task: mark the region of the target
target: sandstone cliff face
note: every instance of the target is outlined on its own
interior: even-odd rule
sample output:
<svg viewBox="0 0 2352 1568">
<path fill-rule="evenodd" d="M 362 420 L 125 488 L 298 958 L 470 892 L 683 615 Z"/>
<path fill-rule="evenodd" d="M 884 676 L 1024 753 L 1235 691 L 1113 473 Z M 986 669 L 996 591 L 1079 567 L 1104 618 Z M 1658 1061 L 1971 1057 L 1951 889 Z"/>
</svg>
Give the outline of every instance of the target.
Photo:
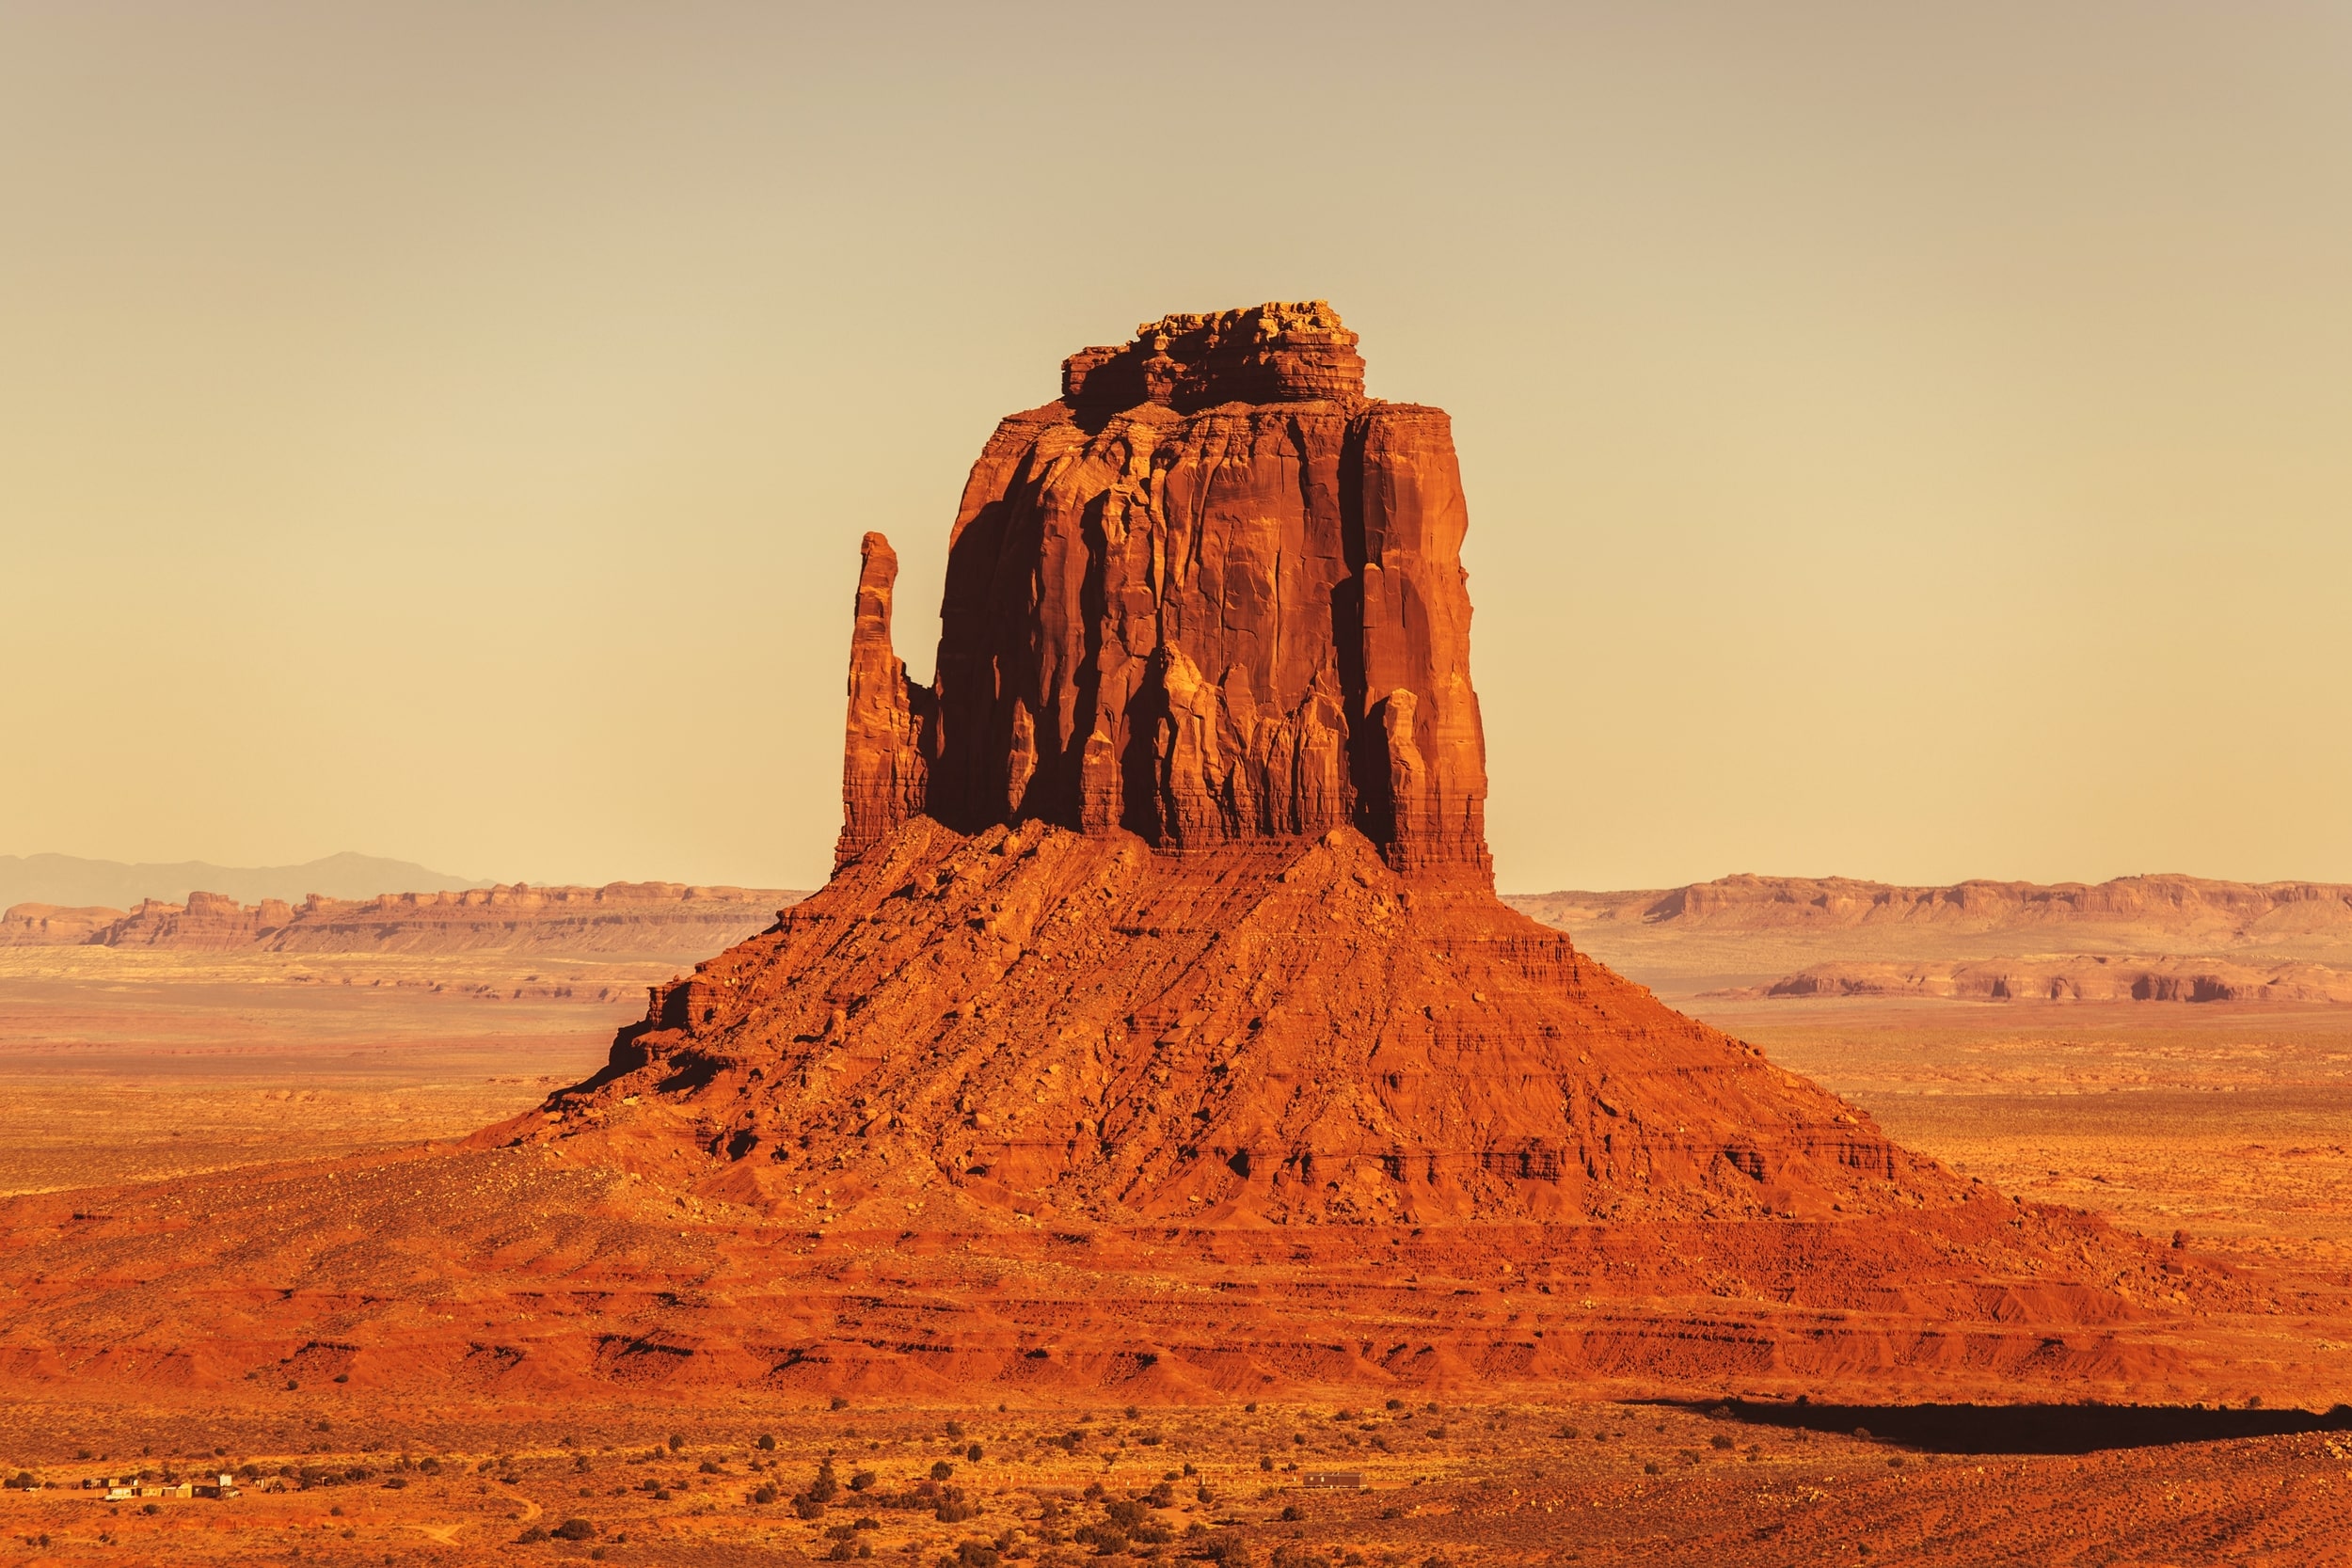
<svg viewBox="0 0 2352 1568">
<path fill-rule="evenodd" d="M 844 768 L 844 822 L 834 851 L 836 867 L 856 857 L 924 808 L 930 768 L 925 744 L 933 708 L 930 693 L 909 681 L 891 643 L 892 601 L 898 562 L 884 535 L 870 531 L 864 539 L 851 647 Z"/>
<path fill-rule="evenodd" d="M 1483 734 L 1468 668 L 1470 605 L 1459 553 L 1468 520 L 1446 414 L 1365 398 L 1355 337 L 1319 302 L 1163 318 L 1124 346 L 1087 349 L 1065 361 L 1063 399 L 1003 420 L 973 468 L 952 532 L 934 689 L 905 690 L 887 640 L 887 546 L 869 538 L 853 648 L 842 860 L 846 863 L 918 811 L 967 833 L 996 823 L 1038 819 L 1092 833 L 1127 829 L 1155 847 L 1188 851 L 1255 840 L 1312 838 L 1342 825 L 1365 832 L 1398 870 L 1462 870 L 1487 881 Z"/>
<path fill-rule="evenodd" d="M 221 895 L 194 890 L 183 906 L 148 899 L 119 919 L 93 933 L 87 940 L 94 944 L 119 947 L 167 947 L 175 949 L 225 951 L 252 946 L 291 922 L 294 911 L 285 900 L 266 899 L 249 908 Z"/>
<path fill-rule="evenodd" d="M 92 935 L 124 917 L 123 910 L 105 907 L 67 907 L 25 901 L 9 907 L 0 917 L 0 947 L 72 945 L 88 942 Z"/>
</svg>

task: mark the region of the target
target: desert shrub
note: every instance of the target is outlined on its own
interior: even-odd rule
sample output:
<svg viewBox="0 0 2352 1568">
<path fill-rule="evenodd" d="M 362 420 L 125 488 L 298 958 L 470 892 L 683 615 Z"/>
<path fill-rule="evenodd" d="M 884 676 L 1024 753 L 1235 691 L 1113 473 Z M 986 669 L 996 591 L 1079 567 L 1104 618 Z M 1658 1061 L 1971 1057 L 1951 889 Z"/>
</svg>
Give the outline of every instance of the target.
<svg viewBox="0 0 2352 1568">
<path fill-rule="evenodd" d="M 844 1561 L 852 1560 L 856 1555 L 853 1545 L 848 1540 L 834 1542 L 823 1555 L 826 1560 Z"/>
<path fill-rule="evenodd" d="M 838 1494 L 840 1489 L 831 1459 L 820 1462 L 816 1477 L 805 1493 L 820 1505 L 831 1502 Z"/>
<path fill-rule="evenodd" d="M 1686 1465 L 1697 1465 L 1703 1463 L 1702 1455 L 1696 1450 L 1690 1449 L 1677 1449 L 1677 1459 Z"/>
<path fill-rule="evenodd" d="M 935 1481 L 945 1481 L 950 1479 L 954 1472 L 954 1465 L 946 1460 L 935 1461 L 930 1471 L 930 1478 Z"/>
<path fill-rule="evenodd" d="M 1661 1467 L 1654 1462 L 1645 1462 L 1643 1468 L 1645 1474 L 1654 1476 L 1661 1473 Z"/>
<path fill-rule="evenodd" d="M 1107 1524 L 1088 1525 L 1073 1532 L 1073 1539 L 1095 1548 L 1097 1555 L 1106 1557 L 1118 1555 L 1126 1551 L 1129 1544 L 1128 1537 L 1115 1527 Z"/>
<path fill-rule="evenodd" d="M 1224 1568 L 1254 1568 L 1253 1555 L 1248 1543 L 1237 1534 L 1220 1533 L 1209 1539 L 1203 1548 L 1205 1558 Z"/>
<path fill-rule="evenodd" d="M 1163 1509 L 1172 1506 L 1175 1500 L 1174 1492 L 1168 1480 L 1164 1479 L 1147 1493 L 1145 1499 L 1152 1507 Z"/>
<path fill-rule="evenodd" d="M 698 1466 L 700 1473 L 714 1475 L 721 1473 L 721 1465 L 713 1460 L 706 1459 L 701 1461 Z"/>
<path fill-rule="evenodd" d="M 763 1433 L 757 1438 L 755 1447 L 763 1451 L 773 1451 L 777 1446 L 772 1434 Z"/>
<path fill-rule="evenodd" d="M 1710 1436 L 1710 1446 L 1716 1449 L 1726 1451 L 1732 1450 L 1736 1446 L 1735 1439 L 1728 1434 L 1719 1433 Z"/>
<path fill-rule="evenodd" d="M 979 1506 L 960 1488 L 952 1486 L 943 1486 L 940 1490 L 938 1502 L 934 1512 L 935 1518 L 944 1523 L 959 1523 L 977 1517 L 980 1512 Z"/>
<path fill-rule="evenodd" d="M 764 1505 L 773 1504 L 779 1495 L 775 1485 L 764 1483 L 752 1494 L 754 1503 Z"/>
<path fill-rule="evenodd" d="M 1139 1408 L 1133 1405 L 1124 1407 L 1123 1414 L 1126 1419 L 1134 1420 L 1139 1418 Z"/>
<path fill-rule="evenodd" d="M 1106 1496 L 1105 1489 L 1100 1481 L 1089 1482 L 1081 1497 L 1088 1501 L 1099 1501 Z"/>
<path fill-rule="evenodd" d="M 996 1547 L 985 1542 L 967 1540 L 958 1544 L 953 1560 L 961 1568 L 998 1568 L 1002 1556 Z"/>
<path fill-rule="evenodd" d="M 848 1483 L 849 1489 L 854 1492 L 865 1492 L 874 1487 L 879 1481 L 879 1475 L 871 1470 L 861 1470 L 852 1474 Z"/>
<path fill-rule="evenodd" d="M 1270 1455 L 1262 1455 L 1259 1466 L 1262 1471 L 1272 1471 L 1275 1467 L 1275 1462 Z"/>
<path fill-rule="evenodd" d="M 565 1541 L 576 1542 L 591 1539 L 596 1533 L 595 1528 L 589 1520 L 578 1517 L 566 1518 L 549 1532 L 553 1538 Z"/>
<path fill-rule="evenodd" d="M 1581 1435 L 1579 1429 L 1572 1425 L 1565 1425 L 1559 1429 L 1558 1436 L 1563 1439 L 1574 1440 Z"/>
<path fill-rule="evenodd" d="M 966 1449 L 964 1456 L 967 1461 L 977 1464 L 982 1461 L 984 1449 L 978 1442 L 974 1442 Z"/>
<path fill-rule="evenodd" d="M 961 1439 L 964 1434 L 964 1430 L 961 1423 L 949 1418 L 945 1424 L 945 1429 L 946 1435 L 952 1439 Z"/>
<path fill-rule="evenodd" d="M 1205 1507 L 1214 1507 L 1216 1499 L 1213 1490 L 1204 1482 L 1197 1487 L 1195 1497 L 1198 1503 Z"/>
<path fill-rule="evenodd" d="M 829 1409 L 838 1411 L 849 1408 L 850 1402 L 847 1398 L 835 1395 L 830 1401 Z"/>
<path fill-rule="evenodd" d="M 398 1475 L 393 1475 L 384 1481 L 383 1486 L 388 1489 L 404 1489 L 407 1486 L 408 1482 L 405 1477 Z"/>
<path fill-rule="evenodd" d="M 877 1530 L 881 1528 L 878 1520 L 870 1516 L 861 1516 L 853 1522 L 851 1528 L 853 1532 Z"/>
<path fill-rule="evenodd" d="M 1298 1522 L 1305 1516 L 1295 1504 L 1285 1504 L 1278 1516 L 1279 1522 Z"/>
<path fill-rule="evenodd" d="M 1145 1521 L 1148 1515 L 1145 1504 L 1136 1499 L 1117 1498 L 1105 1501 L 1104 1506 L 1106 1521 L 1124 1531 L 1131 1531 Z"/>
<path fill-rule="evenodd" d="M 549 1539 L 549 1532 L 545 1528 L 535 1524 L 525 1528 L 516 1538 L 517 1544 L 534 1544 L 544 1542 Z"/>
<path fill-rule="evenodd" d="M 804 1492 L 794 1497 L 791 1501 L 792 1511 L 797 1517 L 805 1520 L 813 1520 L 822 1515 L 825 1504 L 808 1493 Z"/>
<path fill-rule="evenodd" d="M 1329 1568 L 1329 1559 L 1322 1552 L 1299 1543 L 1286 1542 L 1276 1545 L 1270 1557 L 1271 1568 Z"/>
</svg>

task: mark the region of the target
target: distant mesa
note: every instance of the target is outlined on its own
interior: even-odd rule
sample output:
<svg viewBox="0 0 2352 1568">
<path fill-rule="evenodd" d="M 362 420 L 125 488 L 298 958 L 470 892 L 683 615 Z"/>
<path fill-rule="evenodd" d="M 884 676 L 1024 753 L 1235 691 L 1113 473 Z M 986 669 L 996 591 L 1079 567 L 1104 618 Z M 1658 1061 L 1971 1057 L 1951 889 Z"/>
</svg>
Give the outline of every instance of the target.
<svg viewBox="0 0 2352 1568">
<path fill-rule="evenodd" d="M 0 946 L 56 946 L 84 944 L 125 916 L 122 910 L 104 907 L 68 908 L 45 903 L 28 902 L 12 905 L 0 914 Z"/>
<path fill-rule="evenodd" d="M 2352 885 L 2305 881 L 2255 884 L 2173 875 L 2137 876 L 2093 884 L 1978 880 L 1944 886 L 1903 886 L 1842 878 L 1805 879 L 1740 875 L 1674 889 L 1603 893 L 1565 892 L 1515 895 L 1508 902 L 1531 916 L 1571 928 L 1614 926 L 1718 931 L 1794 932 L 1848 928 L 1911 927 L 1958 932 L 2047 929 L 2053 927 L 2135 927 L 2175 932 L 2185 940 L 2247 942 L 2352 932 Z"/>
<path fill-rule="evenodd" d="M 804 895 L 797 891 L 654 882 L 614 882 L 602 887 L 504 885 L 453 891 L 387 894 L 355 901 L 310 895 L 296 903 L 268 898 L 250 906 L 211 892 L 193 891 L 183 903 L 146 899 L 129 911 L 18 904 L 0 916 L 0 946 L 75 944 L 212 952 L 434 953 L 496 950 L 689 957 L 733 942 L 771 924 L 780 911 Z"/>
<path fill-rule="evenodd" d="M 1505 901 L 1671 992 L 1730 1000 L 1771 998 L 1937 998 L 1993 1001 L 2352 1002 L 2352 885 L 2300 880 L 2256 884 L 2167 874 L 2122 878 L 2096 884 L 1979 880 L 1943 886 L 1901 886 L 1856 879 L 1737 876 L 1670 890 L 1521 895 Z"/>
</svg>

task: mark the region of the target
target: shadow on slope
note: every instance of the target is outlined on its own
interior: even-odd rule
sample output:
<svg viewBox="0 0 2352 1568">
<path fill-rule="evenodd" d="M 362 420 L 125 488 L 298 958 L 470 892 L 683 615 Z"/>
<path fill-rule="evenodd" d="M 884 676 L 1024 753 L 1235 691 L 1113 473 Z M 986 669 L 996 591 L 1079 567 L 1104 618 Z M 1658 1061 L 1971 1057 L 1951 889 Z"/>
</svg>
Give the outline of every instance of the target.
<svg viewBox="0 0 2352 1568">
<path fill-rule="evenodd" d="M 2339 1404 L 2324 1414 L 2305 1410 L 2109 1404 L 2102 1403 L 1995 1405 L 1972 1403 L 1879 1405 L 1734 1402 L 1705 1407 L 1744 1423 L 1862 1436 L 1931 1452 L 1972 1454 L 2085 1454 L 2100 1450 L 2352 1430 L 2352 1406 Z"/>
</svg>

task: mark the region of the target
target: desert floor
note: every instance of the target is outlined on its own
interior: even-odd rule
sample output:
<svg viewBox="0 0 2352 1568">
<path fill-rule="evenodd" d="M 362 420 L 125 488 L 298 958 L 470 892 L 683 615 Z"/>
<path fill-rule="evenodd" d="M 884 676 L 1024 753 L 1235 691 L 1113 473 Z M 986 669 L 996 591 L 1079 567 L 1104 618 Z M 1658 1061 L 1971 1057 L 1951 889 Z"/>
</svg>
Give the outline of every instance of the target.
<svg viewBox="0 0 2352 1568">
<path fill-rule="evenodd" d="M 1234 1542 L 1260 1564 L 1680 1563 L 2314 1563 L 2352 1561 L 2352 1418 L 2254 1406 L 2255 1388 L 2226 1410 L 1946 1410 L 1611 1403 L 1120 1408 L 1073 1398 L 1015 1407 L 920 1408 L 855 1400 L 839 1411 L 730 1394 L 719 1402 L 556 1408 L 386 1401 L 322 1384 L 261 1407 L 185 1398 L 0 1405 L 0 1469 L 54 1484 L 0 1494 L 0 1560 L 465 1562 L 567 1559 L 664 1563 L 798 1562 L 820 1556 L 1074 1561 L 1117 1538 L 1141 1557 L 1195 1557 Z M 465 958 L 284 958 L 38 948 L 0 956 L 0 1193 L 70 1188 L 450 1136 L 515 1112 L 599 1063 L 612 1027 L 637 1013 L 638 966 Z M 1662 993 L 1862 1103 L 1899 1140 L 2014 1192 L 2106 1211 L 2132 1228 L 2341 1281 L 2352 1258 L 2352 1129 L 2343 1112 L 2352 1063 L 2352 1008 L 1709 1000 Z M 194 1474 L 201 1465 L 342 1478 L 300 1491 L 103 1503 L 80 1481 L 138 1469 Z M 790 1507 L 830 1455 L 841 1490 L 807 1520 Z M 1306 1490 L 1318 1467 L 1359 1473 L 1366 1490 Z M 581 1539 L 520 1540 L 582 1519 Z"/>
</svg>

